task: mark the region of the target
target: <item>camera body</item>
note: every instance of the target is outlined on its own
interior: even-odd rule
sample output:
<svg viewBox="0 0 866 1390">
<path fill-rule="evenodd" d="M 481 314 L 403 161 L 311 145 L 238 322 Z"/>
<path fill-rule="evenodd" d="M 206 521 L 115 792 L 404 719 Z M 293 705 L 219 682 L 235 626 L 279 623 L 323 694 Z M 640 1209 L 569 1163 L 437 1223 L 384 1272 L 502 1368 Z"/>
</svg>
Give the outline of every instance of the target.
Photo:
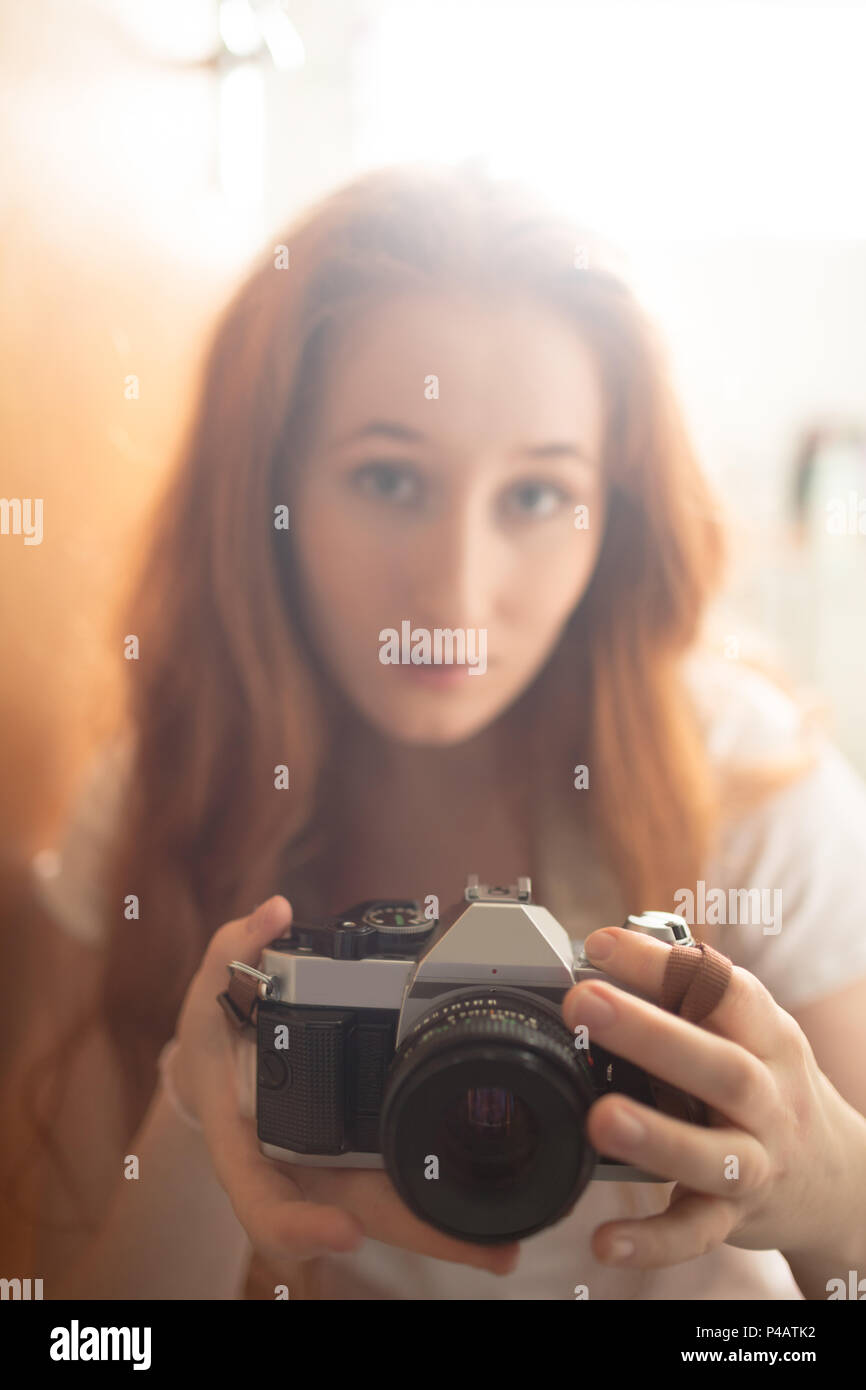
<svg viewBox="0 0 866 1390">
<path fill-rule="evenodd" d="M 701 1124 L 705 1119 L 701 1103 L 650 1076 L 639 1067 L 569 1033 L 562 1020 L 561 1001 L 574 983 L 606 975 L 591 965 L 546 907 L 532 903 L 528 877 L 507 888 L 482 885 L 471 875 L 463 898 L 438 919 L 427 917 L 417 901 L 372 900 L 320 922 L 294 921 L 291 936 L 272 942 L 263 953 L 258 974 L 256 1112 L 261 1151 L 269 1157 L 303 1165 L 387 1169 L 404 1200 L 424 1219 L 462 1238 L 484 1242 L 519 1238 L 565 1215 L 590 1179 L 664 1181 L 595 1151 L 583 1132 L 586 1110 L 600 1095 L 617 1090 Z M 670 914 L 648 913 L 626 919 L 625 927 L 674 943 L 693 945 L 686 921 Z"/>
</svg>

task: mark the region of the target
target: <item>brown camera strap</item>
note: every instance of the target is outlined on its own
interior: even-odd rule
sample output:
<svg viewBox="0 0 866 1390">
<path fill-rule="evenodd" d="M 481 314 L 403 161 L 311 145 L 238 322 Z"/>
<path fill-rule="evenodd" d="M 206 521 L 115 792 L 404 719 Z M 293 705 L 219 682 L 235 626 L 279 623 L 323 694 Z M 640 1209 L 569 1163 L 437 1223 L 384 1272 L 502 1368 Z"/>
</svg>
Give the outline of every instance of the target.
<svg viewBox="0 0 866 1390">
<path fill-rule="evenodd" d="M 663 981 L 660 1006 L 691 1022 L 698 1023 L 708 1016 L 717 1006 L 726 992 L 733 970 L 732 961 L 705 943 L 700 943 L 693 946 L 672 945 Z"/>
<path fill-rule="evenodd" d="M 226 990 L 216 997 L 229 1020 L 236 1029 L 240 1030 L 248 1026 L 253 1026 L 255 1009 L 259 999 L 258 980 L 237 970 L 230 970 L 230 983 Z"/>
</svg>

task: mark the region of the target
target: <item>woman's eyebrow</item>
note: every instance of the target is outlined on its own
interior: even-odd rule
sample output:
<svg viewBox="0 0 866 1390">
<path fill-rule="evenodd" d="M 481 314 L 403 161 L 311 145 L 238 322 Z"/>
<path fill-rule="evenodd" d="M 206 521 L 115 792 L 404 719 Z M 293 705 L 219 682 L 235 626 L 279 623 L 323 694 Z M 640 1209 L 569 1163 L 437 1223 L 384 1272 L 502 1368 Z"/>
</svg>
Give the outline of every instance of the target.
<svg viewBox="0 0 866 1390">
<path fill-rule="evenodd" d="M 398 422 L 383 420 L 372 420 L 355 430 L 334 440 L 331 447 L 338 448 L 350 443 L 373 436 L 387 437 L 401 442 L 422 443 L 428 439 L 423 433 Z M 538 459 L 571 458 L 584 463 L 593 464 L 592 455 L 578 443 L 554 442 L 521 448 L 513 451 L 515 457 Z"/>
<path fill-rule="evenodd" d="M 332 447 L 341 447 L 347 444 L 372 436 L 382 436 L 395 439 L 404 442 L 423 442 L 425 437 L 422 433 L 400 423 L 383 420 L 373 420 L 358 428 L 332 441 Z"/>
<path fill-rule="evenodd" d="M 538 459 L 569 458 L 584 463 L 593 464 L 591 453 L 578 443 L 552 442 L 547 444 L 526 447 L 515 451 L 515 455 L 525 458 Z"/>
</svg>

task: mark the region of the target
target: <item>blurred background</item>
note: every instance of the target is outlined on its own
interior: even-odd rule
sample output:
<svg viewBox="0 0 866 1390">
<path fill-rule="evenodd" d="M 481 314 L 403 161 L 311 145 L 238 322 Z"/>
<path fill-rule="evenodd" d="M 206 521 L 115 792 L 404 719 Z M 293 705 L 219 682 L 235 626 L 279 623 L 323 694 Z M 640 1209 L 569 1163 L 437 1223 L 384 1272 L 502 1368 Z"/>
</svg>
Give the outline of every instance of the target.
<svg viewBox="0 0 866 1390">
<path fill-rule="evenodd" d="M 2 947 L 13 978 L 27 865 L 56 835 L 115 696 L 117 653 L 108 650 L 106 627 L 151 499 L 171 462 L 187 417 L 208 327 L 252 255 L 312 198 L 364 168 L 405 158 L 473 159 L 535 183 L 618 245 L 634 284 L 662 327 L 695 441 L 733 516 L 736 553 L 725 619 L 733 660 L 753 627 L 764 633 L 768 652 L 825 699 L 839 744 L 866 774 L 866 602 L 866 183 L 864 177 L 866 10 L 863 5 L 765 0 L 573 3 L 372 0 L 1 0 L 2 159 L 1 495 L 44 499 L 43 543 L 26 546 L 8 508 L 0 541 L 0 788 Z M 15 1028 L 14 1005 L 0 1024 L 0 1047 Z"/>
</svg>

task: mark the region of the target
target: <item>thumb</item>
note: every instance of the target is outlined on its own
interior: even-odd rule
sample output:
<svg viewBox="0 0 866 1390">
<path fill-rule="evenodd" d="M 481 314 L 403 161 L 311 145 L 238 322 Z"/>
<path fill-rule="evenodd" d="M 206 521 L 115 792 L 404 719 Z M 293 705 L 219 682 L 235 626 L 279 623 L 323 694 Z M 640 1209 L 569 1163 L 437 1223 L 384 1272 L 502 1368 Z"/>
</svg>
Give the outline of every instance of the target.
<svg viewBox="0 0 866 1390">
<path fill-rule="evenodd" d="M 287 934 L 291 924 L 293 914 L 291 904 L 283 895 L 274 895 L 258 906 L 252 914 L 241 923 L 243 929 L 239 945 L 242 952 L 259 951 L 273 938 Z M 240 954 L 237 959 L 243 959 L 247 963 L 255 963 Z"/>
<path fill-rule="evenodd" d="M 212 983 L 224 987 L 225 973 L 230 962 L 236 960 L 256 967 L 262 949 L 274 938 L 288 933 L 292 919 L 292 907 L 283 895 L 275 895 L 261 904 L 248 917 L 227 922 L 211 938 L 203 964 Z"/>
</svg>

